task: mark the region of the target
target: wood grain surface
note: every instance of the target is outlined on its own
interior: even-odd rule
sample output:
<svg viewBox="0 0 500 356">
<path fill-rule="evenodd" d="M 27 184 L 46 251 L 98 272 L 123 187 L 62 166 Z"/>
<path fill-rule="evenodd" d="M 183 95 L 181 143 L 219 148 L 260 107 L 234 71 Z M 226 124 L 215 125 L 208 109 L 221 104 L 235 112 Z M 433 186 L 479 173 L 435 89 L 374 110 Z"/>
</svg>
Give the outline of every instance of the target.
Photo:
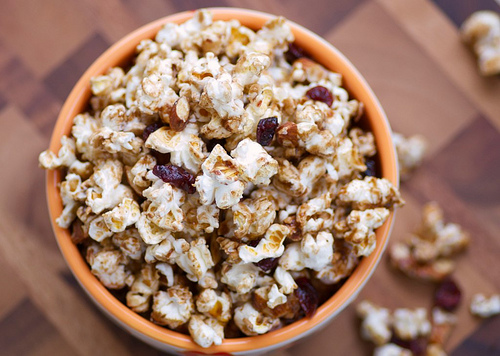
<svg viewBox="0 0 500 356">
<path fill-rule="evenodd" d="M 484 78 L 478 75 L 474 58 L 459 40 L 458 26 L 471 12 L 481 9 L 500 10 L 495 0 L 334 0 L 283 1 L 273 0 L 217 0 L 213 1 L 55 0 L 36 1 L 0 0 L 0 160 L 2 167 L 0 193 L 0 355 L 158 355 L 162 354 L 137 340 L 114 325 L 92 304 L 71 275 L 58 249 L 50 227 L 45 198 L 43 171 L 37 167 L 37 155 L 48 146 L 50 134 L 63 101 L 78 78 L 97 56 L 111 44 L 140 25 L 175 12 L 210 6 L 230 6 L 250 8 L 284 16 L 320 34 L 344 53 L 364 75 L 383 105 L 394 130 L 407 134 L 421 133 L 430 140 L 430 152 L 422 167 L 401 188 L 407 204 L 397 215 L 392 241 L 400 239 L 418 223 L 422 205 L 433 199 L 441 204 L 449 221 L 458 222 L 471 233 L 472 243 L 467 253 L 461 257 L 454 275 L 463 288 L 464 300 L 458 311 L 459 322 L 446 346 L 451 355 L 500 355 L 500 317 L 481 322 L 469 314 L 467 305 L 473 293 L 500 293 L 500 77 Z M 359 337 L 359 325 L 352 305 L 325 329 L 289 350 L 280 351 L 277 355 L 369 355 L 372 348 Z M 387 307 L 430 307 L 433 285 L 412 281 L 391 270 L 384 259 L 358 299 L 368 298 Z"/>
</svg>

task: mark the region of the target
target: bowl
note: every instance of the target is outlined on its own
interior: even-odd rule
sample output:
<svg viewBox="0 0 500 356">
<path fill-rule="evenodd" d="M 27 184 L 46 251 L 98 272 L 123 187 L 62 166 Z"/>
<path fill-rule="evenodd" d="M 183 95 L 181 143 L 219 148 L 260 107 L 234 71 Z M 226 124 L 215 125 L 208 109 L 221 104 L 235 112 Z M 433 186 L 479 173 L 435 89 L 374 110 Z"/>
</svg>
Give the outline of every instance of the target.
<svg viewBox="0 0 500 356">
<path fill-rule="evenodd" d="M 154 324 L 131 310 L 114 297 L 98 280 L 92 273 L 78 249 L 71 241 L 69 230 L 60 228 L 54 221 L 61 214 L 63 207 L 58 187 L 62 177 L 61 171 L 47 171 L 46 184 L 48 205 L 53 229 L 60 249 L 71 271 L 83 289 L 100 309 L 119 325 L 143 341 L 163 351 L 185 354 L 258 354 L 286 346 L 315 332 L 329 322 L 353 301 L 371 276 L 380 260 L 388 240 L 394 217 L 392 212 L 387 221 L 376 231 L 377 245 L 373 253 L 368 257 L 363 258 L 353 273 L 338 291 L 323 304 L 311 318 L 304 318 L 280 329 L 263 335 L 232 339 L 225 339 L 221 345 L 203 349 L 192 341 L 191 337 Z M 375 137 L 378 154 L 378 165 L 381 176 L 387 179 L 397 186 L 399 181 L 396 156 L 391 136 L 391 130 L 386 116 L 373 92 L 356 68 L 332 45 L 317 35 L 295 23 L 288 21 L 295 36 L 297 44 L 302 47 L 318 62 L 329 69 L 343 75 L 345 87 L 351 96 L 365 104 L 365 124 Z M 181 23 L 192 17 L 193 11 L 171 15 L 148 24 L 134 31 L 113 45 L 96 60 L 77 82 L 64 104 L 58 118 L 51 138 L 50 149 L 55 152 L 59 151 L 61 135 L 70 134 L 73 116 L 84 111 L 91 95 L 90 78 L 102 74 L 110 67 L 124 65 L 129 61 L 140 41 L 144 39 L 152 38 L 166 22 Z M 215 20 L 224 20 L 237 19 L 244 25 L 253 29 L 260 29 L 265 22 L 276 16 L 260 12 L 234 8 L 211 8 Z"/>
</svg>

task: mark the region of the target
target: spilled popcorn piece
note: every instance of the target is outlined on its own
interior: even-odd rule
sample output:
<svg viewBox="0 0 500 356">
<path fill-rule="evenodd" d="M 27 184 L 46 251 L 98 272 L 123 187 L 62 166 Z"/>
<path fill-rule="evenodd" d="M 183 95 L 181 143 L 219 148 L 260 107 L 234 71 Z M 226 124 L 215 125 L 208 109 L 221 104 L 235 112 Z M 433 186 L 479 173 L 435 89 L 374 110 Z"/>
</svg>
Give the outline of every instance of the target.
<svg viewBox="0 0 500 356">
<path fill-rule="evenodd" d="M 407 180 L 415 169 L 421 165 L 428 148 L 428 142 L 422 135 L 415 135 L 406 137 L 399 133 L 393 132 L 393 139 L 396 150 L 398 160 L 400 177 L 401 181 Z"/>
<path fill-rule="evenodd" d="M 472 48 L 477 57 L 478 65 L 481 74 L 485 76 L 495 75 L 500 73 L 500 16 L 497 12 L 491 11 L 477 11 L 467 18 L 461 27 L 462 40 Z"/>
<path fill-rule="evenodd" d="M 455 267 L 454 256 L 466 249 L 470 241 L 470 235 L 458 225 L 453 223 L 445 223 L 442 209 L 434 201 L 425 205 L 423 211 L 423 218 L 420 226 L 416 231 L 403 241 L 395 243 L 391 246 L 389 256 L 393 266 L 409 276 L 421 279 L 439 281 L 451 274 Z"/>
<path fill-rule="evenodd" d="M 482 294 L 475 294 L 471 300 L 470 309 L 471 313 L 482 318 L 488 318 L 500 314 L 500 295 L 494 295 L 487 297 Z"/>
</svg>

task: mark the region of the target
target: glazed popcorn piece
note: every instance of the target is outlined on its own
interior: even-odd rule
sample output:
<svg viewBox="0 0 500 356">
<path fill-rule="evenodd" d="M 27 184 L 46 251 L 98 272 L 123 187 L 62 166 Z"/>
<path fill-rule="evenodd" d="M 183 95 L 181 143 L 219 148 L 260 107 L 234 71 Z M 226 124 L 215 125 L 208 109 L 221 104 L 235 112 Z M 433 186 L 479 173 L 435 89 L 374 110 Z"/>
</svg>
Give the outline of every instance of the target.
<svg viewBox="0 0 500 356">
<path fill-rule="evenodd" d="M 212 289 L 204 289 L 198 296 L 196 300 L 196 308 L 199 312 L 204 314 L 204 315 L 212 317 L 223 323 L 228 322 L 232 317 L 231 310 L 232 312 L 232 302 L 229 294 L 225 292 L 219 293 Z"/>
<path fill-rule="evenodd" d="M 150 134 L 145 144 L 146 147 L 153 149 L 161 153 L 170 153 L 170 160 L 172 164 L 183 167 L 192 172 L 198 173 L 205 157 L 203 141 L 197 136 L 197 129 L 195 125 L 188 125 L 183 131 L 179 132 L 163 127 Z"/>
<path fill-rule="evenodd" d="M 113 244 L 120 249 L 123 254 L 131 259 L 135 260 L 139 260 L 143 257 L 146 247 L 137 229 L 135 228 L 129 228 L 121 232 L 113 234 L 112 239 Z"/>
<path fill-rule="evenodd" d="M 140 41 L 130 68 L 110 68 L 105 74 L 92 78 L 89 110 L 74 117 L 70 135 L 62 137 L 59 153 L 44 152 L 39 156 L 40 165 L 47 169 L 62 169 L 64 177 L 60 185 L 63 210 L 56 223 L 70 229 L 73 242 L 81 248 L 93 273 L 108 288 L 123 289 L 128 307 L 155 323 L 191 335 L 194 341 L 205 348 L 223 343 L 225 329 L 234 336 L 234 327 L 247 335 L 263 334 L 306 316 L 311 318 L 327 290 L 336 290 L 352 272 L 363 256 L 368 256 L 375 247 L 375 229 L 386 220 L 390 210 L 403 204 L 398 191 L 387 180 L 366 176 L 375 174 L 373 155 L 377 153 L 373 134 L 358 127 L 363 114 L 363 104 L 352 98 L 342 86 L 342 76 L 299 54 L 290 28 L 283 18 L 271 19 L 258 32 L 245 27 L 237 21 L 213 21 L 210 11 L 199 10 L 184 24 L 165 24 L 155 38 Z M 440 252 L 452 251 L 459 240 L 455 229 L 443 226 Z M 418 261 L 430 257 L 429 248 L 419 250 Z"/>
<path fill-rule="evenodd" d="M 368 256 L 372 253 L 376 246 L 376 236 L 374 230 L 382 225 L 389 216 L 389 210 L 384 208 L 378 208 L 374 209 L 369 209 L 362 211 L 354 210 L 348 215 L 346 219 L 335 224 L 335 229 L 338 235 L 343 238 L 352 245 L 354 251 L 357 256 Z"/>
<path fill-rule="evenodd" d="M 143 191 L 143 196 L 151 202 L 145 212 L 143 212 L 151 222 L 163 229 L 171 231 L 180 231 L 183 227 L 184 214 L 181 207 L 185 199 L 185 195 L 183 191 L 168 183 L 165 183 L 158 179 L 151 187 Z"/>
<path fill-rule="evenodd" d="M 470 310 L 472 314 L 478 316 L 482 318 L 488 318 L 492 316 L 500 314 L 500 295 L 492 295 L 490 298 L 486 297 L 482 294 L 475 294 L 472 299 L 470 306 Z"/>
<path fill-rule="evenodd" d="M 427 311 L 423 308 L 418 308 L 413 310 L 401 308 L 395 310 L 393 314 L 393 325 L 395 334 L 403 340 L 413 340 L 421 336 L 427 336 L 431 330 L 431 325 L 427 317 Z"/>
<path fill-rule="evenodd" d="M 257 278 L 259 274 L 259 269 L 252 263 L 240 263 L 231 265 L 224 262 L 222 266 L 221 277 L 221 282 L 225 284 L 232 290 L 240 294 L 244 294 L 249 292 L 257 283 Z"/>
<path fill-rule="evenodd" d="M 405 180 L 409 178 L 411 172 L 416 168 L 421 165 L 428 146 L 428 142 L 422 135 L 415 135 L 408 137 L 406 137 L 399 133 L 393 132 L 393 139 L 398 159 L 399 169 L 401 180 Z"/>
<path fill-rule="evenodd" d="M 216 145 L 202 166 L 203 174 L 196 179 L 195 187 L 200 195 L 200 199 L 203 205 L 211 204 L 215 201 L 218 208 L 222 209 L 226 209 L 236 204 L 242 198 L 244 187 L 244 183 L 239 179 L 241 174 L 241 169 L 234 159 L 227 154 L 222 146 Z"/>
<path fill-rule="evenodd" d="M 91 268 L 91 272 L 108 288 L 113 289 L 120 289 L 133 282 L 133 277 L 126 265 L 126 259 L 120 251 L 114 250 L 102 249 L 96 245 L 92 245 L 87 251 L 87 255 L 86 258 Z"/>
<path fill-rule="evenodd" d="M 212 345 L 220 345 L 224 337 L 224 326 L 215 319 L 211 317 L 207 316 L 197 315 L 196 314 L 191 317 L 189 321 L 188 328 L 190 334 L 194 341 L 199 345 L 206 348 Z"/>
<path fill-rule="evenodd" d="M 199 281 L 214 265 L 210 251 L 204 238 L 200 238 L 191 242 L 187 250 L 180 254 L 176 259 L 177 265 L 185 272 L 188 279 L 194 281 Z"/>
<path fill-rule="evenodd" d="M 39 157 L 39 164 L 42 168 L 47 169 L 57 169 L 63 167 L 70 167 L 76 160 L 75 151 L 76 147 L 75 140 L 66 136 L 61 136 L 61 147 L 59 150 L 57 155 L 52 152 L 48 150 L 41 153 Z"/>
<path fill-rule="evenodd" d="M 166 325 L 174 329 L 188 322 L 194 310 L 194 306 L 192 294 L 187 287 L 173 286 L 164 291 L 161 290 L 155 293 L 153 297 L 153 303 L 151 317 L 154 321 L 160 325 Z"/>
<path fill-rule="evenodd" d="M 271 157 L 262 147 L 261 145 L 247 138 L 241 141 L 234 150 L 230 152 L 235 161 L 242 167 L 244 179 L 256 185 L 270 185 L 270 178 L 276 174 L 278 170 L 278 162 Z"/>
<path fill-rule="evenodd" d="M 262 334 L 266 333 L 275 327 L 277 327 L 279 323 L 279 319 L 275 319 L 268 316 L 265 316 L 260 313 L 249 303 L 245 303 L 244 305 L 236 308 L 234 315 L 234 320 L 239 329 L 247 336 Z"/>
<path fill-rule="evenodd" d="M 391 328 L 392 321 L 390 313 L 388 309 L 380 307 L 366 300 L 360 303 L 359 303 L 356 309 L 358 315 L 362 320 L 361 331 L 363 338 L 373 342 L 377 345 L 383 345 L 389 342 L 392 335 Z"/>
<path fill-rule="evenodd" d="M 443 309 L 436 307 L 432 308 L 432 326 L 431 333 L 429 338 L 429 342 L 436 346 L 432 347 L 435 348 L 437 353 L 437 345 L 444 345 L 457 321 L 457 317 L 452 313 L 443 310 Z"/>
<path fill-rule="evenodd" d="M 305 268 L 309 268 L 318 271 L 326 267 L 331 261 L 333 254 L 333 238 L 332 234 L 325 231 L 319 232 L 314 238 L 311 234 L 307 234 L 300 242 L 295 242 L 288 245 L 280 259 L 279 264 L 283 269 L 293 271 L 300 271 Z"/>
<path fill-rule="evenodd" d="M 337 200 L 339 205 L 349 205 L 356 210 L 362 210 L 380 207 L 390 208 L 402 206 L 404 202 L 400 196 L 399 192 L 395 186 L 385 178 L 366 177 L 362 180 L 358 179 L 353 180 L 341 188 L 338 194 Z"/>
<path fill-rule="evenodd" d="M 140 216 L 140 208 L 138 203 L 134 200 L 129 198 L 125 198 L 120 204 L 111 210 L 107 212 L 102 215 L 105 223 L 110 230 L 115 233 L 124 231 L 128 226 L 133 225 L 137 222 Z"/>
<path fill-rule="evenodd" d="M 247 263 L 252 262 L 258 262 L 266 258 L 273 258 L 280 257 L 285 249 L 283 245 L 284 240 L 290 234 L 290 229 L 284 225 L 274 224 L 267 231 L 263 239 L 261 239 L 256 247 L 254 247 L 247 245 L 243 245 L 238 248 L 239 256 L 243 262 Z"/>
<path fill-rule="evenodd" d="M 434 201 L 426 205 L 423 210 L 423 219 L 420 227 L 404 241 L 393 244 L 390 249 L 390 259 L 393 266 L 409 276 L 422 279 L 441 280 L 450 274 L 454 269 L 455 264 L 452 257 L 463 250 L 468 246 L 470 239 L 469 234 L 462 229 L 459 225 L 451 223 L 445 223 L 442 210 Z"/>
<path fill-rule="evenodd" d="M 140 313 L 147 312 L 150 308 L 150 303 L 153 294 L 157 292 L 159 287 L 159 274 L 153 265 L 146 264 L 142 269 L 139 275 L 135 279 L 126 295 L 126 304 L 134 311 Z"/>
<path fill-rule="evenodd" d="M 409 350 L 401 347 L 395 344 L 390 343 L 380 346 L 376 347 L 373 354 L 375 356 L 411 356 L 414 354 Z"/>
<path fill-rule="evenodd" d="M 464 42 L 471 46 L 477 57 L 479 69 L 482 75 L 486 76 L 493 75 L 500 73 L 500 17 L 498 13 L 493 11 L 477 11 L 470 16 L 461 26 L 461 32 Z"/>
</svg>

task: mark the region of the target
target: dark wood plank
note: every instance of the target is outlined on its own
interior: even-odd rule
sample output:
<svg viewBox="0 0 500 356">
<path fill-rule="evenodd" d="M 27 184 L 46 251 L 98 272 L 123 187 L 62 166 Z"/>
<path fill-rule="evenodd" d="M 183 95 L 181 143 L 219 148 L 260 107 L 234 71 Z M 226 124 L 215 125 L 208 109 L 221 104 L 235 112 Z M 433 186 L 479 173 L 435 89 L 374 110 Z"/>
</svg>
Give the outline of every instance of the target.
<svg viewBox="0 0 500 356">
<path fill-rule="evenodd" d="M 495 2 L 495 0 L 469 0 L 465 1 L 447 0 L 433 0 L 448 16 L 455 24 L 455 25 L 460 26 L 465 20 L 471 14 L 476 11 L 483 10 L 487 10 L 500 11 L 500 7 L 498 3 Z"/>
</svg>

